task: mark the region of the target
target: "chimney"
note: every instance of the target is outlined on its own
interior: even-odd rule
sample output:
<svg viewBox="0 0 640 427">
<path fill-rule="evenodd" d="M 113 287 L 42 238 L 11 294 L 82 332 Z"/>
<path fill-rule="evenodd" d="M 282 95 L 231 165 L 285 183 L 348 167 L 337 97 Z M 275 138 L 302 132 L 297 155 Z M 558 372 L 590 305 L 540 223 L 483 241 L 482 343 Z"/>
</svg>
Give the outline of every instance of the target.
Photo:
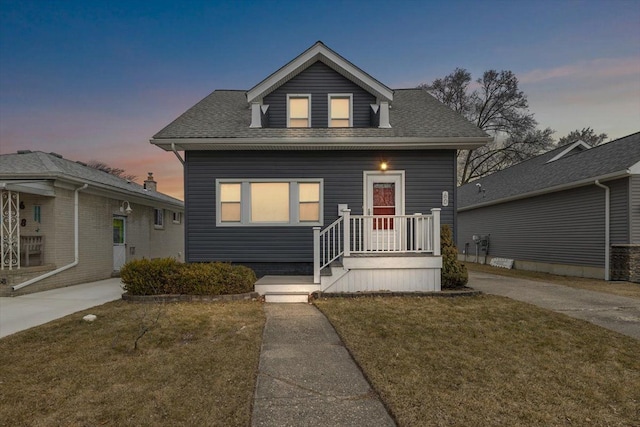
<svg viewBox="0 0 640 427">
<path fill-rule="evenodd" d="M 157 182 L 154 180 L 152 171 L 151 173 L 150 171 L 147 178 L 144 182 L 144 188 L 149 191 L 154 191 L 155 193 L 157 186 Z"/>
</svg>

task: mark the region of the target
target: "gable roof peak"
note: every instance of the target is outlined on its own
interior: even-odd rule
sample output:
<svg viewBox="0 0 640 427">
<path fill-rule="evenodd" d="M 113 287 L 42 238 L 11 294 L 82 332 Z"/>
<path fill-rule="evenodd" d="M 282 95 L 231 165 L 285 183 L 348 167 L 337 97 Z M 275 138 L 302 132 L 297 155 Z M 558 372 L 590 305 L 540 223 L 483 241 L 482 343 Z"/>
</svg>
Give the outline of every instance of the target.
<svg viewBox="0 0 640 427">
<path fill-rule="evenodd" d="M 575 154 L 591 149 L 592 147 L 583 141 L 578 139 L 578 141 L 559 148 L 563 150 L 552 158 L 546 162 L 550 163 L 560 159 L 572 153 Z"/>
<path fill-rule="evenodd" d="M 301 72 L 317 61 L 321 61 L 332 69 L 374 95 L 380 100 L 390 102 L 393 100 L 393 90 L 380 82 L 350 62 L 328 47 L 322 41 L 318 41 L 309 48 L 285 65 L 270 75 L 251 89 L 246 94 L 248 103 L 261 101 L 264 97 Z"/>
</svg>

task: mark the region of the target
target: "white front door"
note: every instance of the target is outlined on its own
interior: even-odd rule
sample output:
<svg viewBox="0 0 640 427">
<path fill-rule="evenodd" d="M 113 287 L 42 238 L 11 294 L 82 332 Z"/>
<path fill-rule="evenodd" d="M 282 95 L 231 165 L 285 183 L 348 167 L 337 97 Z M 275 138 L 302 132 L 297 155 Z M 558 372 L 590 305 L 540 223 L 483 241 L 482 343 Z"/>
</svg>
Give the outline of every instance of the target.
<svg viewBox="0 0 640 427">
<path fill-rule="evenodd" d="M 364 222 L 368 231 L 365 235 L 365 243 L 368 250 L 401 250 L 403 245 L 401 232 L 404 222 L 390 216 L 397 215 L 404 215 L 404 171 L 388 171 L 386 172 L 365 172 L 365 205 L 364 214 L 375 216 Z"/>
<path fill-rule="evenodd" d="M 126 217 L 118 216 L 113 216 L 113 267 L 114 271 L 119 271 L 126 261 Z"/>
</svg>

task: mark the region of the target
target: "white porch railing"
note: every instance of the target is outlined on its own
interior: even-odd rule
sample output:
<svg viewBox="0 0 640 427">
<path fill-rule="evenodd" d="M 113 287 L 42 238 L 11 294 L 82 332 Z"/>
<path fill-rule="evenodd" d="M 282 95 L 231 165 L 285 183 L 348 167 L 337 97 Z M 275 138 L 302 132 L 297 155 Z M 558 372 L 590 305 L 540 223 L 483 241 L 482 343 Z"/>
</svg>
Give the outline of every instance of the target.
<svg viewBox="0 0 640 427">
<path fill-rule="evenodd" d="M 342 255 L 347 256 L 354 254 L 365 254 L 430 253 L 436 256 L 440 255 L 440 208 L 433 208 L 430 216 L 419 213 L 412 215 L 351 215 L 349 209 L 343 211 L 343 215 L 323 230 L 319 227 L 314 227 L 314 283 L 320 283 L 320 271 Z"/>
</svg>

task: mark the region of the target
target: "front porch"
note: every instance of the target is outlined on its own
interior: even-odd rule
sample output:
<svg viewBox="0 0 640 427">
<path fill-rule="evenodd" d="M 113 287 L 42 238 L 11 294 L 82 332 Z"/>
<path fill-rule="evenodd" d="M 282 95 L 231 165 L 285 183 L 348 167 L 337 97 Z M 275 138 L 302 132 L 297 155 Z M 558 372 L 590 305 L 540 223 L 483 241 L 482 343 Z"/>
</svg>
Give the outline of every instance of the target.
<svg viewBox="0 0 640 427">
<path fill-rule="evenodd" d="M 440 208 L 433 208 L 430 216 L 419 213 L 411 215 L 351 215 L 349 208 L 342 211 L 342 216 L 325 228 L 313 227 L 314 253 L 313 276 L 265 276 L 256 282 L 255 291 L 265 296 L 266 302 L 306 302 L 310 294 L 317 291 L 327 293 L 346 293 L 385 291 L 408 292 L 440 292 L 440 276 L 442 265 L 440 253 Z"/>
</svg>

